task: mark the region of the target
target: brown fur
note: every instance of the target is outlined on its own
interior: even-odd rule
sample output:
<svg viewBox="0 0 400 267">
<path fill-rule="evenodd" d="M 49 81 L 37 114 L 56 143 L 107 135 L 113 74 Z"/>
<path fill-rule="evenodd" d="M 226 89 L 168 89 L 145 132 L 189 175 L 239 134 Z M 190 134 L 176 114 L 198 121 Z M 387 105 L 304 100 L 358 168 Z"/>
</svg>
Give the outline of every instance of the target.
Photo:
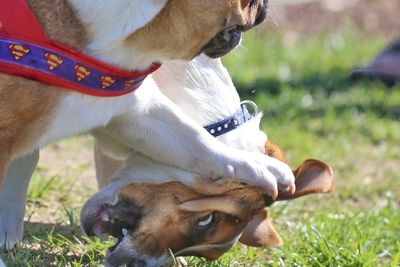
<svg viewBox="0 0 400 267">
<path fill-rule="evenodd" d="M 130 242 L 137 252 L 157 258 L 170 249 L 175 253 L 181 250 L 195 245 L 208 244 L 222 244 L 230 241 L 243 231 L 240 242 L 252 246 L 279 246 L 284 243 L 272 225 L 265 208 L 266 204 L 265 194 L 258 188 L 251 186 L 247 186 L 234 182 L 229 182 L 222 185 L 211 184 L 206 182 L 200 183 L 204 186 L 202 191 L 195 190 L 178 182 L 170 182 L 162 184 L 132 184 L 122 187 L 119 192 L 119 200 L 129 201 L 130 205 L 142 208 L 142 215 L 138 218 L 134 218 L 139 222 L 136 228 L 131 230 Z M 278 200 L 293 199 L 308 194 L 322 192 L 326 193 L 332 191 L 333 174 L 332 169 L 324 163 L 317 160 L 306 160 L 294 172 L 296 179 L 297 191 L 293 194 L 289 192 L 279 194 Z M 203 249 L 199 251 L 189 250 L 187 254 L 181 255 L 200 256 L 213 260 L 221 256 L 229 247 L 225 250 Z M 205 233 L 193 226 L 202 218 L 213 212 L 216 219 L 212 226 L 212 231 Z M 265 153 L 281 160 L 285 158 L 281 149 L 273 143 L 267 140 Z"/>
<path fill-rule="evenodd" d="M 160 14 L 150 23 L 130 36 L 126 41 L 126 46 L 136 45 L 139 49 L 145 53 L 150 53 L 156 51 L 160 54 L 173 58 L 188 60 L 199 54 L 203 46 L 223 28 L 228 26 L 240 25 L 244 26 L 251 25 L 255 19 L 257 8 L 249 7 L 248 4 L 242 5 L 247 1 L 229 0 L 222 0 L 218 1 L 212 0 L 206 0 L 202 1 L 194 0 L 170 0 Z"/>
<path fill-rule="evenodd" d="M 37 82 L 3 74 L 0 74 L 0 112 L 1 116 L 0 123 L 0 140 L 1 154 L 8 152 L 11 159 L 30 150 L 28 150 L 46 129 L 50 118 L 59 101 L 60 96 L 63 95 L 62 90 L 55 90 L 49 86 L 45 86 Z"/>
<path fill-rule="evenodd" d="M 85 46 L 87 37 L 85 32 L 85 28 L 78 19 L 71 7 L 66 0 L 27 0 L 30 7 L 49 38 L 51 39 L 70 46 L 81 51 Z"/>
<path fill-rule="evenodd" d="M 135 230 L 131 240 L 135 247 L 139 248 L 141 253 L 159 258 L 168 248 L 175 252 L 194 245 L 205 244 L 218 244 L 228 242 L 238 235 L 252 218 L 264 208 L 264 203 L 261 196 L 261 193 L 253 188 L 245 187 L 227 192 L 225 192 L 225 196 L 236 202 L 240 208 L 239 216 L 236 222 L 233 218 L 226 214 L 215 212 L 211 206 L 208 210 L 200 212 L 189 212 L 179 208 L 179 204 L 196 199 L 208 198 L 211 196 L 201 194 L 186 186 L 177 182 L 172 182 L 157 185 L 153 184 L 134 184 L 123 187 L 120 191 L 120 199 L 124 199 L 144 209 L 143 213 L 146 214 L 140 220 L 140 225 Z M 212 232 L 202 235 L 198 235 L 198 228 L 191 228 L 197 221 L 213 211 L 217 218 Z M 223 252 L 210 250 L 212 251 L 202 252 L 195 256 L 203 256 L 209 259 L 217 259 Z"/>
<path fill-rule="evenodd" d="M 283 152 L 278 145 L 275 144 L 268 140 L 265 145 L 265 154 L 271 157 L 273 157 L 280 160 L 281 161 L 287 163 L 287 160 Z"/>
</svg>

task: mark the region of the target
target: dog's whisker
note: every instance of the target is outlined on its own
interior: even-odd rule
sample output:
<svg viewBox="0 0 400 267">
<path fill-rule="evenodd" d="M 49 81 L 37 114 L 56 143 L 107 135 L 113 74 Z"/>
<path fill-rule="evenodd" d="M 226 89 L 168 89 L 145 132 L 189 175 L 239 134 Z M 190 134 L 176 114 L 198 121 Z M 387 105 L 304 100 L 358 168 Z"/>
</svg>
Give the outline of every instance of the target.
<svg viewBox="0 0 400 267">
<path fill-rule="evenodd" d="M 270 19 L 271 21 L 274 25 L 274 26 L 279 27 L 280 26 L 278 22 L 276 22 L 278 21 L 273 18 Z"/>
</svg>

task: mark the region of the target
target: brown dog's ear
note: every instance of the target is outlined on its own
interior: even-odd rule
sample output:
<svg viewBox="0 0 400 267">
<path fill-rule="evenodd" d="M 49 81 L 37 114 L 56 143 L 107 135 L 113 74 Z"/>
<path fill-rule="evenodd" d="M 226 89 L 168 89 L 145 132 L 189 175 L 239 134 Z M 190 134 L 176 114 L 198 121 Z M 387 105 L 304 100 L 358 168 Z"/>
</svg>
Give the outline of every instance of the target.
<svg viewBox="0 0 400 267">
<path fill-rule="evenodd" d="M 279 193 L 277 200 L 287 200 L 297 198 L 308 194 L 317 193 L 328 193 L 332 191 L 333 185 L 334 175 L 333 171 L 331 167 L 325 163 L 321 161 L 313 159 L 306 160 L 294 171 L 296 190 L 294 194 L 284 193 Z"/>
<path fill-rule="evenodd" d="M 181 203 L 179 207 L 181 210 L 189 212 L 197 212 L 220 211 L 220 212 L 232 215 L 241 219 L 247 218 L 256 214 L 265 207 L 263 192 L 256 187 L 239 185 L 236 188 L 232 186 L 234 189 L 226 191 L 223 195 L 206 196 Z"/>
<path fill-rule="evenodd" d="M 214 211 L 218 211 L 236 216 L 240 216 L 241 209 L 237 202 L 226 196 L 214 196 L 208 197 L 187 201 L 179 205 L 180 209 L 189 212 L 199 212 Z"/>
<path fill-rule="evenodd" d="M 243 232 L 239 242 L 246 245 L 255 247 L 268 246 L 277 247 L 283 245 L 283 242 L 280 236 L 274 228 L 268 218 L 267 210 L 263 210 L 260 214 L 256 215 L 250 223 L 246 227 Z"/>
</svg>

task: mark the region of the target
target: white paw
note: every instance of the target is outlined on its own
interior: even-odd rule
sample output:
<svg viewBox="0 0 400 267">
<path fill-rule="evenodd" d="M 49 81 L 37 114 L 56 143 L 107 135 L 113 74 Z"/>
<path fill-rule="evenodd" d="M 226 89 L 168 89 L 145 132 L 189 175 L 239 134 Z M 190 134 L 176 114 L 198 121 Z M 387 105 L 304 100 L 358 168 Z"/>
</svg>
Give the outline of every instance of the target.
<svg viewBox="0 0 400 267">
<path fill-rule="evenodd" d="M 23 228 L 23 219 L 18 219 L 13 212 L 0 212 L 0 247 L 8 251 L 12 249 L 22 240 Z"/>
<path fill-rule="evenodd" d="M 293 173 L 289 166 L 285 163 L 272 157 L 266 156 L 270 162 L 270 165 L 267 167 L 270 172 L 274 175 L 277 181 L 278 189 L 278 191 L 288 192 L 287 191 L 294 193 L 295 189 L 295 178 Z"/>
<path fill-rule="evenodd" d="M 233 166 L 234 170 L 234 177 L 243 182 L 263 188 L 266 191 L 274 198 L 278 196 L 278 191 L 289 191 L 294 192 L 295 188 L 295 178 L 289 166 L 286 164 L 274 158 L 258 153 L 245 153 L 246 155 L 241 154 L 242 162 L 237 166 Z"/>
</svg>

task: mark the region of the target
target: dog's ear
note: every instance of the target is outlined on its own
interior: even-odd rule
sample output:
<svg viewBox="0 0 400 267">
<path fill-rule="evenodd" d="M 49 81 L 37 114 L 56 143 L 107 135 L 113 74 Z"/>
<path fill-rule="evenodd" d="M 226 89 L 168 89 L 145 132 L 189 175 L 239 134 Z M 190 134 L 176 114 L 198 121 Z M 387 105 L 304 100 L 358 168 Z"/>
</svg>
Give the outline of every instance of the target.
<svg viewBox="0 0 400 267">
<path fill-rule="evenodd" d="M 267 210 L 263 210 L 260 214 L 256 215 L 250 223 L 246 227 L 243 232 L 239 242 L 246 245 L 256 247 L 266 246 L 277 247 L 283 245 L 282 239 L 272 225 L 269 219 Z"/>
<path fill-rule="evenodd" d="M 181 210 L 189 212 L 198 212 L 217 211 L 234 216 L 241 219 L 246 220 L 251 219 L 256 214 L 263 210 L 265 206 L 264 194 L 256 187 L 246 186 L 242 186 L 225 192 L 223 195 L 203 196 L 203 197 L 187 201 L 180 204 L 179 206 Z"/>
<path fill-rule="evenodd" d="M 187 201 L 179 205 L 180 209 L 189 212 L 199 212 L 214 211 L 218 211 L 236 216 L 240 216 L 241 209 L 237 202 L 232 200 L 230 197 L 224 196 L 213 196 Z"/>
<path fill-rule="evenodd" d="M 332 191 L 334 175 L 331 167 L 325 163 L 321 161 L 313 159 L 308 159 L 303 162 L 297 169 L 293 171 L 296 181 L 295 179 L 296 190 L 294 194 L 286 193 L 279 193 L 277 200 L 285 200 L 297 198 L 308 194 L 317 193 L 327 193 Z M 275 158 L 286 163 L 287 161 L 283 152 L 278 145 L 275 144 L 268 140 L 265 145 L 265 154 Z"/>
<path fill-rule="evenodd" d="M 296 190 L 294 194 L 286 193 L 279 193 L 277 200 L 287 200 L 297 198 L 306 195 L 316 193 L 328 193 L 332 191 L 333 185 L 334 175 L 333 171 L 331 167 L 325 163 L 321 161 L 313 159 L 306 160 L 294 171 Z"/>
</svg>

